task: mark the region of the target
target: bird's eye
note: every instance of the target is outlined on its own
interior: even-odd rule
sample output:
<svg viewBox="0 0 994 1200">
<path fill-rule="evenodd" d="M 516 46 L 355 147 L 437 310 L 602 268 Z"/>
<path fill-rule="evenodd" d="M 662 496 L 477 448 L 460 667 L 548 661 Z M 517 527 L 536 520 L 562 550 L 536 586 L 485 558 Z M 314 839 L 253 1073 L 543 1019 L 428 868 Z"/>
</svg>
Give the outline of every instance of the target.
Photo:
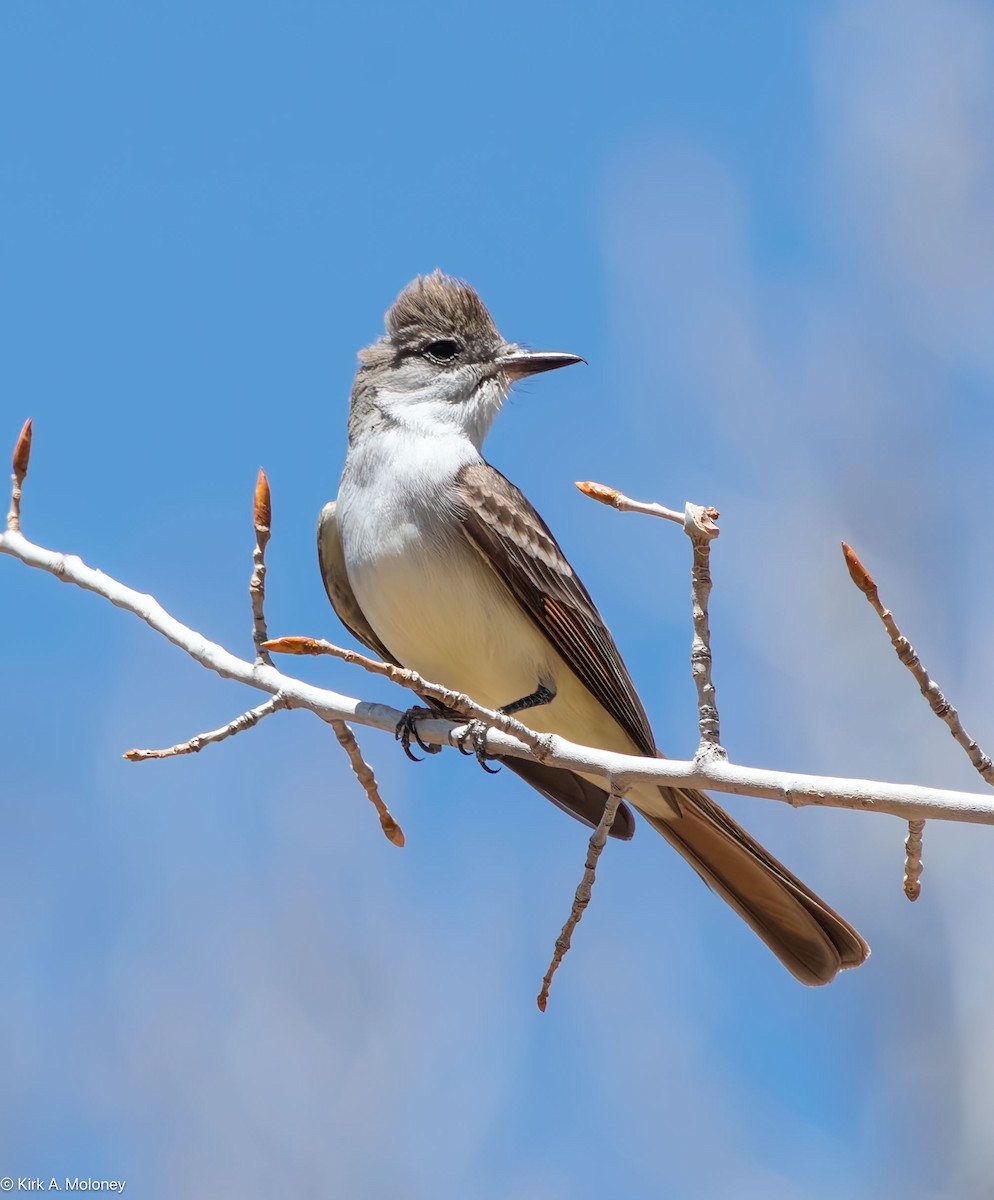
<svg viewBox="0 0 994 1200">
<path fill-rule="evenodd" d="M 449 363 L 456 359 L 462 348 L 457 341 L 449 339 L 441 339 L 427 345 L 423 352 L 426 357 L 438 363 Z"/>
</svg>

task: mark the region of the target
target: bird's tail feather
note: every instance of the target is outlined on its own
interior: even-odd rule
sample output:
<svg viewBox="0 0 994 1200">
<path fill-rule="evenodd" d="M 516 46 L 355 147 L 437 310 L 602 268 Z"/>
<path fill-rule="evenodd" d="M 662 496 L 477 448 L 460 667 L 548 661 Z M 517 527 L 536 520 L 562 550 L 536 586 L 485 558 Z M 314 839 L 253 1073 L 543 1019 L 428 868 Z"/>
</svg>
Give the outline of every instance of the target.
<svg viewBox="0 0 994 1200">
<path fill-rule="evenodd" d="M 869 947 L 855 930 L 760 845 L 708 796 L 700 791 L 660 788 L 666 801 L 678 805 L 681 816 L 667 819 L 642 812 L 648 821 L 741 916 L 791 972 L 804 984 L 817 985 L 829 983 L 841 969 L 858 966 L 869 955 Z M 637 792 L 628 798 L 639 809 Z"/>
</svg>

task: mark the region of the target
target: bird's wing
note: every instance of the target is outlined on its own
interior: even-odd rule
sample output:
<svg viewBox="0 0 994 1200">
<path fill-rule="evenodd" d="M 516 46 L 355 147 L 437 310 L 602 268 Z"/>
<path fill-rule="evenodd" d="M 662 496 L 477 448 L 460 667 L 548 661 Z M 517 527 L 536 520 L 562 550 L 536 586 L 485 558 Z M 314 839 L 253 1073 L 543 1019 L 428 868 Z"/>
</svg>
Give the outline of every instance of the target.
<svg viewBox="0 0 994 1200">
<path fill-rule="evenodd" d="M 520 490 L 489 464 L 481 461 L 464 466 L 457 479 L 462 529 L 466 537 L 504 582 L 519 604 L 553 645 L 569 667 L 624 730 L 642 754 L 655 757 L 656 749 L 646 713 L 611 635 L 589 595 L 541 517 Z"/>
<path fill-rule="evenodd" d="M 400 666 L 376 635 L 368 623 L 356 599 L 347 575 L 342 545 L 337 522 L 337 501 L 331 501 L 324 506 L 319 517 L 317 535 L 319 564 L 325 588 L 332 606 L 342 623 L 355 638 L 369 648 L 384 661 Z"/>
<path fill-rule="evenodd" d="M 385 661 L 401 666 L 377 637 L 362 612 L 348 579 L 336 514 L 336 501 L 331 501 L 322 508 L 318 524 L 318 555 L 323 582 L 331 604 L 342 623 L 354 637 Z M 553 803 L 585 824 L 595 827 L 602 816 L 608 793 L 589 781 L 568 771 L 525 759 L 501 758 L 503 763 Z M 634 833 L 634 818 L 629 808 L 623 804 L 619 808 L 611 830 L 612 835 L 623 840 L 630 839 Z M 428 706 L 437 707 L 429 698 L 423 698 Z"/>
</svg>

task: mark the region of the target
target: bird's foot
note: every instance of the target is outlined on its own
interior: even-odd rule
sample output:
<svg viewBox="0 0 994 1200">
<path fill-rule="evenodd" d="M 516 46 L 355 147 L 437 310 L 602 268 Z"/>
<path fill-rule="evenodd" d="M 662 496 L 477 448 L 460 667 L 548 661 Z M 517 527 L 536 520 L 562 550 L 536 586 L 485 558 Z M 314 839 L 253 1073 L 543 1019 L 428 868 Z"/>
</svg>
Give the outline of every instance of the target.
<svg viewBox="0 0 994 1200">
<path fill-rule="evenodd" d="M 458 748 L 462 754 L 468 756 L 473 755 L 484 770 L 491 774 L 499 773 L 499 768 L 493 768 L 487 765 L 488 760 L 496 758 L 487 751 L 486 742 L 488 727 L 483 721 L 473 719 L 467 723 L 458 740 Z"/>
<path fill-rule="evenodd" d="M 406 756 L 412 761 L 419 762 L 423 760 L 412 751 L 410 743 L 412 738 L 422 750 L 429 754 L 438 754 L 442 747 L 424 742 L 417 731 L 417 723 L 420 719 L 431 718 L 436 718 L 440 715 L 430 708 L 422 706 L 412 706 L 403 715 L 396 725 L 395 736 L 400 742 Z"/>
</svg>

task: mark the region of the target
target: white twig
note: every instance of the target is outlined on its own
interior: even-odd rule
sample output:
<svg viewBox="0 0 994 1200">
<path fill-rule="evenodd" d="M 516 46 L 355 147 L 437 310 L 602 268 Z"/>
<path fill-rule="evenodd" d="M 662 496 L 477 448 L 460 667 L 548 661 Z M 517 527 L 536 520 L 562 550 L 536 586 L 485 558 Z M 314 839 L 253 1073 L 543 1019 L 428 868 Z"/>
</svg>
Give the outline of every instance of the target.
<svg viewBox="0 0 994 1200">
<path fill-rule="evenodd" d="M 719 514 L 716 508 L 707 508 L 687 502 L 683 514 L 655 503 L 636 501 L 610 486 L 585 480 L 574 485 L 586 496 L 624 512 L 631 512 L 663 518 L 682 525 L 693 546 L 692 589 L 693 637 L 691 655 L 692 673 L 698 696 L 700 741 L 696 757 L 702 761 L 728 758 L 720 742 L 720 724 L 713 681 L 708 605 L 712 585 L 710 573 L 710 543 L 720 532 L 716 524 Z"/>
<path fill-rule="evenodd" d="M 570 948 L 572 936 L 590 900 L 596 872 L 597 863 L 606 843 L 618 809 L 623 797 L 618 788 L 612 785 L 602 816 L 589 841 L 583 876 L 576 890 L 571 912 L 556 941 L 552 959 L 543 980 L 537 1003 L 540 1012 L 546 1011 L 552 979 Z"/>
<path fill-rule="evenodd" d="M 256 537 L 256 544 L 253 554 L 253 569 L 250 580 L 249 591 L 253 614 L 253 639 L 256 649 L 256 660 L 258 664 L 272 665 L 271 656 L 264 646 L 268 636 L 264 611 L 265 603 L 265 580 L 266 574 L 265 553 L 271 534 L 271 492 L 265 472 L 260 468 L 254 493 L 253 520 Z"/>
<path fill-rule="evenodd" d="M 616 489 L 602 484 L 590 481 L 579 481 L 574 485 L 586 496 L 624 512 L 633 512 L 662 518 L 683 525 L 685 520 L 685 513 L 667 508 L 657 503 L 636 501 L 628 497 Z"/>
<path fill-rule="evenodd" d="M 913 675 L 922 694 L 934 712 L 949 728 L 954 738 L 967 754 L 971 763 L 986 782 L 994 786 L 994 762 L 964 730 L 957 711 L 949 702 L 927 672 L 910 642 L 901 632 L 890 610 L 885 608 L 880 600 L 877 585 L 850 546 L 843 541 L 842 549 L 853 582 L 863 593 L 883 623 L 899 659 Z"/>
<path fill-rule="evenodd" d="M 152 760 L 197 753 L 207 745 L 214 744 L 253 727 L 262 719 L 282 709 L 289 707 L 286 699 L 282 694 L 278 694 L 262 704 L 238 716 L 221 728 L 195 736 L 187 741 L 165 749 L 133 749 L 125 752 L 123 756 L 126 760 L 135 762 Z"/>
<path fill-rule="evenodd" d="M 922 854 L 922 843 L 925 820 L 911 820 L 908 824 L 909 831 L 905 843 L 905 871 L 903 884 L 905 894 L 908 900 L 913 902 L 919 898 L 921 890 L 920 880 L 923 871 Z"/>
<path fill-rule="evenodd" d="M 712 659 L 708 607 L 712 585 L 710 571 L 710 543 L 719 533 L 716 523 L 719 514 L 715 508 L 704 508 L 688 503 L 686 507 L 684 528 L 693 545 L 692 588 L 693 638 L 691 655 L 692 673 L 697 690 L 698 700 L 700 740 L 697 757 L 703 760 L 728 758 L 720 742 L 720 724 L 712 675 Z"/>
<path fill-rule="evenodd" d="M 344 721 L 332 720 L 330 723 L 340 744 L 346 752 L 355 775 L 376 811 L 384 834 L 392 844 L 402 848 L 405 843 L 405 837 L 401 828 L 390 812 L 380 795 L 374 773 L 364 759 L 352 730 Z"/>
</svg>

